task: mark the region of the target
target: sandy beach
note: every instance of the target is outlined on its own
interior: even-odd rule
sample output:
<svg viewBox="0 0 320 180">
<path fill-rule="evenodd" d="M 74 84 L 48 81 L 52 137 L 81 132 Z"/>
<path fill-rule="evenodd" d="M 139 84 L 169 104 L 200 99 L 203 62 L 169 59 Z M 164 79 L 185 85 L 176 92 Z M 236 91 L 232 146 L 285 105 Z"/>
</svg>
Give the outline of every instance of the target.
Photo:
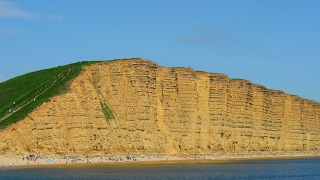
<svg viewBox="0 0 320 180">
<path fill-rule="evenodd" d="M 32 157 L 13 155 L 0 155 L 0 162 L 1 168 L 7 168 L 24 167 L 29 168 L 48 166 L 58 167 L 62 167 L 85 164 L 91 165 L 108 164 L 126 164 L 130 163 L 141 164 L 151 164 L 174 163 L 208 163 L 234 161 L 253 160 L 258 159 L 265 160 L 278 158 L 276 159 L 307 158 L 311 158 L 320 157 L 320 154 L 302 153 L 291 153 L 289 154 L 284 154 L 274 155 L 276 154 L 262 155 L 264 154 L 259 155 L 227 156 L 228 155 L 220 156 L 211 156 L 211 155 L 191 157 L 185 156 L 186 157 L 170 156 L 140 156 L 142 157 L 134 156 L 108 156 L 82 157 L 77 157 L 67 156 L 63 157 L 53 156 L 55 157 L 47 156 L 36 156 Z"/>
</svg>

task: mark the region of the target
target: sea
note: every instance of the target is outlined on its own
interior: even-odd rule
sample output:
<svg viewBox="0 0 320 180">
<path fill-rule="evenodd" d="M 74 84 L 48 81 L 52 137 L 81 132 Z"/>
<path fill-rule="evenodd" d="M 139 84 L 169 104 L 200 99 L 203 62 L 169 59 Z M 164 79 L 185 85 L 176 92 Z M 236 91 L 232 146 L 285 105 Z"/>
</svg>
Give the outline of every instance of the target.
<svg viewBox="0 0 320 180">
<path fill-rule="evenodd" d="M 6 179 L 10 180 L 19 179 L 88 179 L 173 179 L 175 180 L 180 179 L 190 179 L 194 180 L 211 179 L 215 179 L 219 180 L 224 179 L 253 179 L 292 180 L 298 179 L 315 180 L 320 179 L 320 158 L 279 159 L 275 159 L 230 161 L 220 161 L 190 162 L 172 163 L 148 164 L 131 163 L 129 164 L 111 164 L 69 165 L 60 166 L 56 165 L 33 167 L 22 167 L 0 168 L 0 179 Z"/>
</svg>

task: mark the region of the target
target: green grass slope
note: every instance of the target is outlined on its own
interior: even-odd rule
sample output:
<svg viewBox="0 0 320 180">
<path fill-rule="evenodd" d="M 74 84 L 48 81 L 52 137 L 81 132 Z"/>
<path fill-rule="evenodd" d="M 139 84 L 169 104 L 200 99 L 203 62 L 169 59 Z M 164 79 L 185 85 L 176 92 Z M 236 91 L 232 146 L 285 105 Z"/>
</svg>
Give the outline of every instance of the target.
<svg viewBox="0 0 320 180">
<path fill-rule="evenodd" d="M 96 61 L 84 61 L 63 66 L 59 66 L 54 68 L 46 69 L 30 73 L 13 78 L 4 82 L 0 83 L 0 129 L 2 129 L 13 123 L 14 123 L 24 118 L 37 107 L 41 105 L 44 102 L 48 101 L 52 97 L 63 93 L 68 90 L 68 82 L 79 75 L 83 67 L 98 62 Z"/>
</svg>

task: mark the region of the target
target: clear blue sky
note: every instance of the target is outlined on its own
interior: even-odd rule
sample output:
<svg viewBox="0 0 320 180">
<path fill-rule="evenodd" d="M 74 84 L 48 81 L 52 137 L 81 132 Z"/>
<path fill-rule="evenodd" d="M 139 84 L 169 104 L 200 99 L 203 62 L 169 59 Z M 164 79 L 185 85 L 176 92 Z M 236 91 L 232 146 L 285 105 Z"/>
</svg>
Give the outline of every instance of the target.
<svg viewBox="0 0 320 180">
<path fill-rule="evenodd" d="M 320 102 L 320 77 L 319 73 L 320 61 L 320 1 L 316 0 L 188 0 L 51 0 L 20 0 L 4 1 L 0 0 L 0 81 L 4 81 L 19 75 L 29 72 L 72 63 L 85 60 L 94 60 L 139 57 L 153 61 L 162 66 L 175 66 L 190 67 L 196 70 L 200 70 L 227 74 L 231 78 L 240 78 L 249 80 L 254 83 L 261 84 L 271 89 L 279 89 L 289 94 L 293 94 Z"/>
</svg>

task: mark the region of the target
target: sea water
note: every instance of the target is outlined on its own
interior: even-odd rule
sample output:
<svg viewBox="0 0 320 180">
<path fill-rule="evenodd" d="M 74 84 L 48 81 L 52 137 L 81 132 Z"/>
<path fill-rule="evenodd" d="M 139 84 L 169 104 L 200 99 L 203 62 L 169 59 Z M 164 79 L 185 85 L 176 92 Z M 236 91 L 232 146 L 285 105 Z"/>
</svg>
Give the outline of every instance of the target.
<svg viewBox="0 0 320 180">
<path fill-rule="evenodd" d="M 286 179 L 290 180 L 297 179 L 306 179 L 310 180 L 315 179 L 320 179 L 320 158 L 306 158 L 304 159 L 283 159 L 261 160 L 231 161 L 215 161 L 203 163 L 198 162 L 188 163 L 181 163 L 141 164 L 137 163 L 123 164 L 108 164 L 96 165 L 92 164 L 88 165 L 72 166 L 52 166 L 33 168 L 28 167 L 10 168 L 0 168 L 0 179 L 194 179 L 198 180 L 203 179 L 279 179 Z"/>
</svg>

